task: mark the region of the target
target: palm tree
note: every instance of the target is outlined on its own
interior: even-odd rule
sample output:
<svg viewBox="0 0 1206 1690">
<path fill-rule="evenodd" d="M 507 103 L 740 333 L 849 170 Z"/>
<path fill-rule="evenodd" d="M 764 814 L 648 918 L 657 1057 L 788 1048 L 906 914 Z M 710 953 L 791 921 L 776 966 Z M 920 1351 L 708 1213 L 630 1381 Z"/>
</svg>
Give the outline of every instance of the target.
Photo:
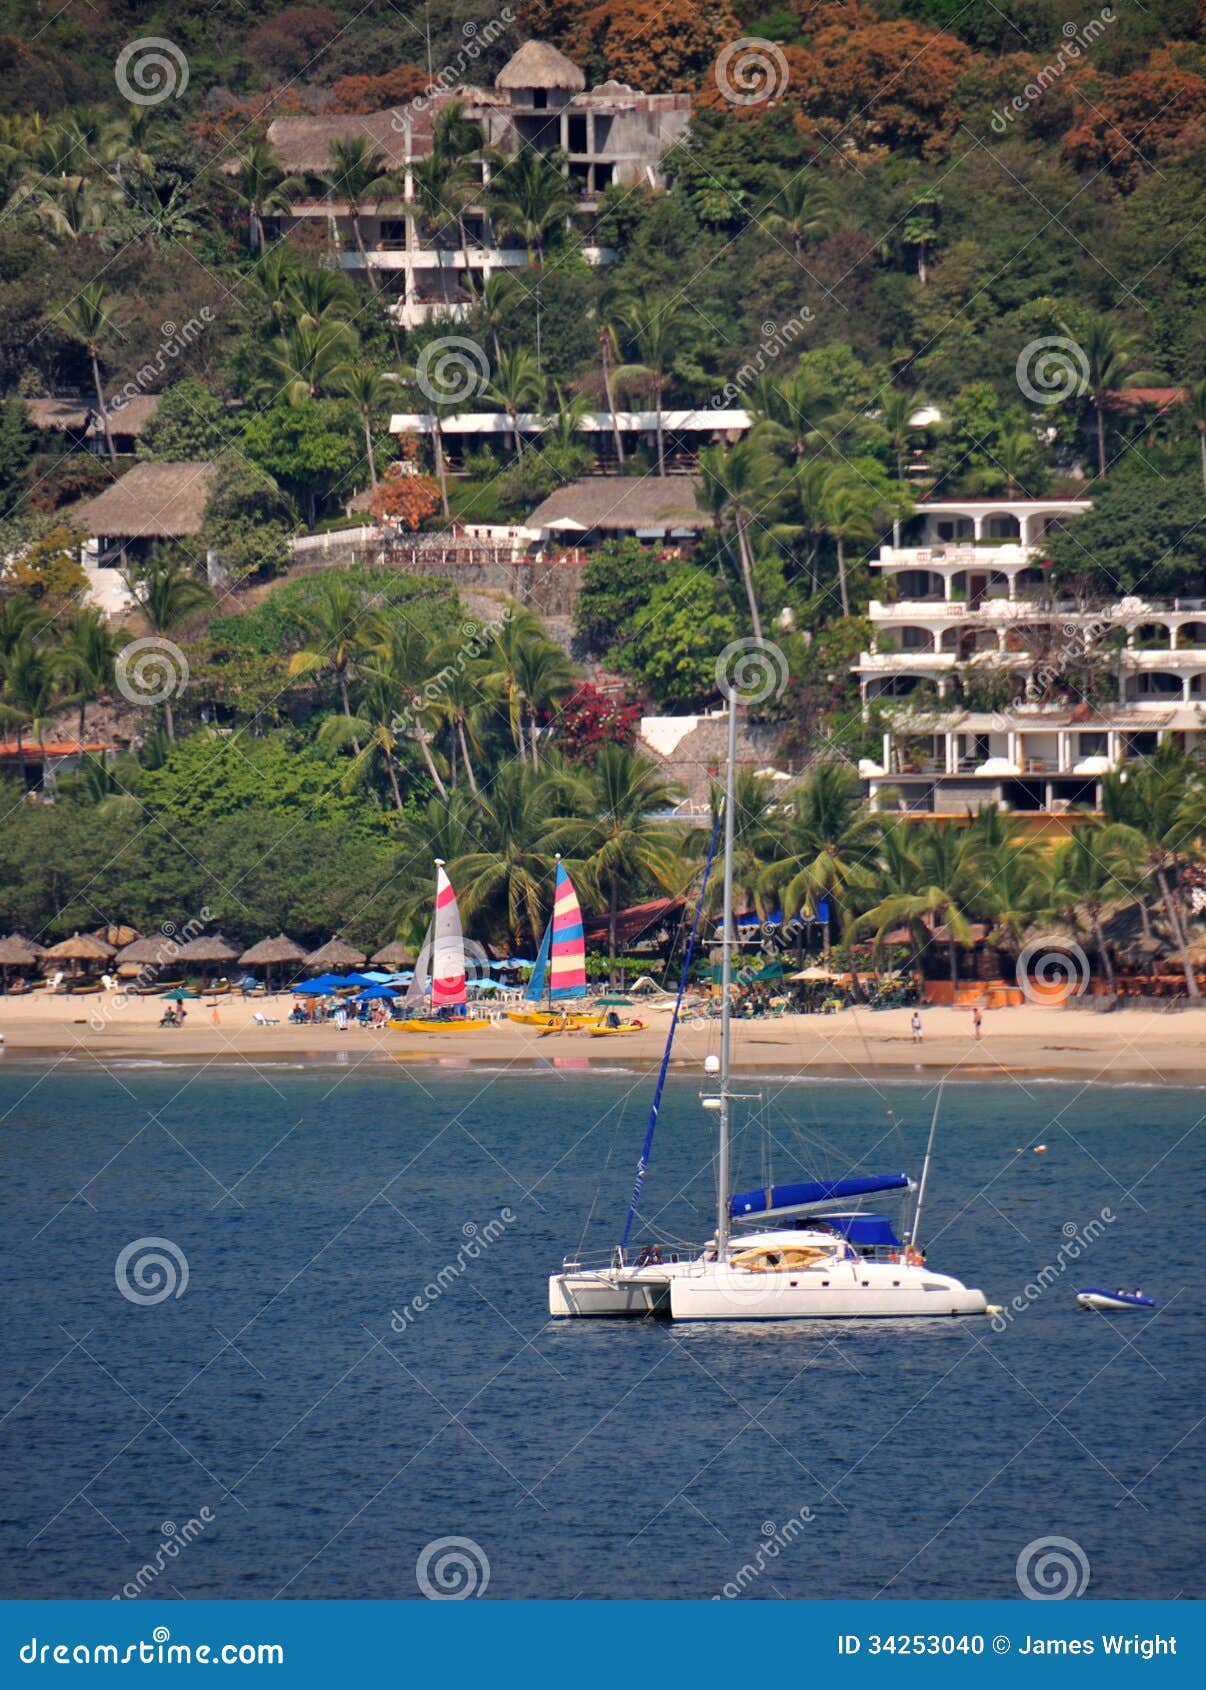
<svg viewBox="0 0 1206 1690">
<path fill-rule="evenodd" d="M 548 844 L 575 856 L 586 883 L 606 898 L 608 913 L 608 956 L 614 982 L 618 940 L 618 917 L 621 894 L 632 886 L 652 880 L 669 891 L 681 881 L 681 834 L 655 821 L 655 813 L 671 807 L 679 792 L 651 760 L 622 745 L 604 745 L 591 771 L 588 813 L 552 824 Z"/>
<path fill-rule="evenodd" d="M 319 577 L 313 595 L 292 613 L 305 643 L 291 656 L 287 670 L 292 677 L 330 671 L 336 681 L 345 717 L 352 715 L 348 683 L 362 661 L 379 650 L 387 636 L 379 612 L 369 605 L 361 589 L 343 575 L 325 574 Z M 359 741 L 352 735 L 354 749 L 359 752 Z"/>
<path fill-rule="evenodd" d="M 879 497 L 873 488 L 842 464 L 831 471 L 823 486 L 821 511 L 826 532 L 835 540 L 840 598 L 843 616 L 850 614 L 845 552 L 846 543 L 869 547 L 877 533 L 875 519 L 879 504 Z"/>
<path fill-rule="evenodd" d="M 518 424 L 518 416 L 521 410 L 540 408 L 544 395 L 544 380 L 537 357 L 528 348 L 518 347 L 500 354 L 491 379 L 484 390 L 486 396 L 504 409 L 509 419 L 518 459 L 522 462 L 523 450 L 522 436 Z"/>
<path fill-rule="evenodd" d="M 500 269 L 493 272 L 486 280 L 477 301 L 477 310 L 482 327 L 490 336 L 496 364 L 501 356 L 500 331 L 523 290 L 515 276 L 506 270 Z"/>
<path fill-rule="evenodd" d="M 750 402 L 755 419 L 753 434 L 761 442 L 784 450 L 791 461 L 798 462 L 812 453 L 833 446 L 834 438 L 852 424 L 848 412 L 830 385 L 816 373 L 806 370 L 782 377 L 762 374 L 751 389 Z"/>
<path fill-rule="evenodd" d="M 1134 828 L 1121 824 L 1108 824 L 1100 827 L 1080 827 L 1056 852 L 1052 867 L 1051 895 L 1054 906 L 1065 910 L 1075 920 L 1084 920 L 1093 936 L 1094 948 L 1103 966 L 1111 995 L 1115 994 L 1115 977 L 1112 959 L 1101 925 L 1108 909 L 1136 902 L 1144 869 L 1145 841 Z"/>
<path fill-rule="evenodd" d="M 734 801 L 734 894 L 740 909 L 752 905 L 763 920 L 774 902 L 768 890 L 770 868 L 783 856 L 786 815 L 772 800 L 774 794 L 770 778 L 746 768 L 736 770 Z M 691 832 L 684 849 L 695 859 L 704 859 L 718 818 L 723 814 L 724 787 L 715 783 L 710 790 L 710 826 Z M 721 877 L 711 876 L 704 903 L 705 915 L 712 916 L 719 910 L 723 895 Z"/>
<path fill-rule="evenodd" d="M 982 895 L 981 844 L 969 831 L 951 822 L 928 822 L 916 828 L 909 841 L 906 853 L 897 856 L 891 878 L 884 885 L 885 895 L 859 918 L 857 927 L 875 929 L 876 944 L 882 943 L 885 932 L 904 923 L 911 928 L 919 949 L 932 939 L 935 927 L 945 926 L 952 986 L 958 983 L 958 947 L 971 943 L 976 898 Z"/>
<path fill-rule="evenodd" d="M 449 866 L 465 918 L 489 924 L 494 931 L 503 931 L 509 943 L 516 947 L 539 940 L 554 854 L 546 841 L 566 786 L 562 777 L 543 774 L 512 761 L 499 769 L 479 806 L 479 847 L 456 858 Z"/>
<path fill-rule="evenodd" d="M 301 177 L 286 175 L 280 156 L 266 140 L 252 142 L 236 159 L 237 169 L 234 178 L 237 196 L 248 212 L 250 249 L 257 256 L 263 249 L 263 219 L 268 214 L 288 211 L 293 200 L 305 191 Z"/>
<path fill-rule="evenodd" d="M 699 451 L 699 462 L 705 501 L 715 515 L 722 533 L 727 534 L 730 528 L 736 539 L 738 557 L 755 639 L 762 640 L 762 627 L 754 581 L 754 553 L 749 531 L 751 523 L 758 520 L 773 495 L 773 464 L 755 442 L 745 439 L 730 448 L 717 444 Z"/>
<path fill-rule="evenodd" d="M 833 227 L 836 207 L 832 188 L 828 182 L 814 171 L 805 169 L 787 172 L 776 168 L 774 175 L 777 184 L 774 196 L 757 218 L 758 225 L 769 231 L 782 231 L 791 242 L 795 256 L 799 256 L 808 240 L 828 234 Z"/>
<path fill-rule="evenodd" d="M 379 674 L 370 672 L 367 677 L 358 715 L 330 715 L 320 725 L 315 741 L 324 749 L 340 750 L 351 743 L 354 753 L 353 763 L 343 784 L 352 787 L 367 768 L 369 760 L 376 754 L 384 764 L 395 810 L 404 811 L 404 802 L 398 778 L 397 755 L 399 741 L 396 731 L 396 693 L 389 681 Z"/>
<path fill-rule="evenodd" d="M 777 893 L 786 919 L 802 911 L 815 911 L 823 900 L 829 907 L 840 931 L 848 925 L 856 909 L 876 885 L 875 854 L 880 837 L 880 825 L 862 798 L 856 773 L 844 763 L 821 762 L 801 788 L 793 789 L 790 811 L 784 823 L 779 855 L 766 869 L 761 883 L 764 894 Z"/>
<path fill-rule="evenodd" d="M 280 388 L 291 405 L 300 405 L 317 396 L 321 387 L 333 381 L 358 350 L 355 332 L 346 323 L 323 321 L 313 324 L 303 318 L 287 329 L 268 351 L 268 361 L 282 379 Z"/>
<path fill-rule="evenodd" d="M 449 794 L 432 752 L 432 719 L 439 715 L 438 692 L 434 706 L 427 689 L 439 671 L 431 645 L 423 631 L 409 620 L 383 622 L 379 616 L 362 612 L 366 619 L 356 634 L 357 644 L 348 650 L 348 664 L 363 653 L 365 673 L 371 683 L 380 683 L 403 707 L 410 737 L 417 743 L 427 772 L 440 798 L 447 801 Z"/>
<path fill-rule="evenodd" d="M 117 457 L 101 380 L 100 365 L 100 345 L 111 327 L 107 298 L 99 282 L 89 282 L 83 286 L 61 313 L 71 333 L 83 343 L 89 355 L 98 410 L 102 422 L 108 455 L 111 461 Z"/>
<path fill-rule="evenodd" d="M 299 268 L 294 260 L 286 263 L 280 283 L 280 303 L 286 309 L 280 314 L 308 327 L 316 328 L 323 324 L 349 324 L 358 311 L 358 302 L 354 287 L 342 271 Z M 268 272 L 273 266 L 274 252 L 261 259 L 259 269 Z"/>
<path fill-rule="evenodd" d="M 521 762 L 529 761 L 525 732 L 525 696 L 523 688 L 526 646 L 532 643 L 544 643 L 546 639 L 542 624 L 532 612 L 520 611 L 509 617 L 496 631 L 492 642 L 482 661 L 482 686 L 502 702 L 505 708 L 513 740 Z"/>
<path fill-rule="evenodd" d="M 371 487 L 375 489 L 378 483 L 372 439 L 373 420 L 386 408 L 389 395 L 389 382 L 373 365 L 361 361 L 345 366 L 336 373 L 335 385 L 355 407 L 361 418 L 367 463 Z"/>
<path fill-rule="evenodd" d="M 565 222 L 578 202 L 563 172 L 565 158 L 558 150 L 543 155 L 531 147 L 523 147 L 518 154 L 493 174 L 487 197 L 492 217 L 501 233 L 517 236 L 524 244 L 529 265 L 538 266 L 542 260 L 549 233 Z"/>
<path fill-rule="evenodd" d="M 665 448 L 663 414 L 663 397 L 668 384 L 678 372 L 684 355 L 687 323 L 685 304 L 679 296 L 661 293 L 640 301 L 629 301 L 618 308 L 617 317 L 635 351 L 637 362 L 623 365 L 614 372 L 614 380 L 619 386 L 635 383 L 645 386 L 655 407 L 658 466 L 659 475 L 665 476 Z"/>
<path fill-rule="evenodd" d="M 1189 954 L 1188 935 L 1178 882 L 1183 871 L 1200 853 L 1200 842 L 1206 834 L 1206 788 L 1200 763 L 1169 740 L 1162 741 L 1154 756 L 1107 774 L 1103 780 L 1103 814 L 1106 822 L 1128 825 L 1143 837 L 1147 867 L 1156 881 L 1171 937 L 1183 969 L 1188 995 L 1195 1000 L 1201 996 Z"/>
<path fill-rule="evenodd" d="M 45 779 L 45 755 L 44 732 L 47 718 L 59 702 L 56 669 L 53 655 L 47 648 L 30 643 L 22 643 L 13 654 L 7 666 L 6 695 L 9 703 L 16 714 L 18 763 L 24 775 L 22 740 L 23 729 L 28 725 L 37 740 L 42 758 L 43 783 Z"/>
<path fill-rule="evenodd" d="M 38 223 L 52 238 L 76 241 L 103 232 L 117 204 L 117 194 L 111 186 L 86 177 L 66 177 L 51 181 L 42 191 L 34 196 L 31 209 Z"/>
<path fill-rule="evenodd" d="M 459 753 L 471 791 L 476 798 L 480 790 L 473 757 L 482 753 L 481 726 L 493 707 L 484 682 L 484 666 L 481 660 L 465 662 L 463 641 L 453 638 L 436 649 L 432 656 L 433 671 L 442 677 L 441 693 L 436 705 L 447 721 L 454 744 L 453 766 L 455 779 L 455 752 Z"/>
<path fill-rule="evenodd" d="M 1098 473 L 1103 478 L 1107 475 L 1106 414 L 1111 393 L 1122 388 L 1133 369 L 1136 355 L 1135 336 L 1108 316 L 1095 315 L 1089 318 L 1087 327 L 1079 339 L 1063 321 L 1058 325 L 1062 333 L 1079 347 L 1084 359 L 1086 391 L 1096 419 Z"/>
<path fill-rule="evenodd" d="M 921 393 L 911 393 L 899 388 L 888 388 L 880 398 L 879 420 L 886 432 L 894 455 L 897 482 L 903 485 L 905 481 L 905 461 L 912 435 L 912 417 L 926 403 Z M 899 548 L 901 540 L 901 521 L 898 513 L 893 514 L 893 548 Z"/>
<path fill-rule="evenodd" d="M 173 557 L 153 557 L 137 583 L 130 583 L 146 622 L 154 634 L 165 636 L 212 602 L 213 596 L 208 587 L 191 574 L 182 562 Z M 174 716 L 170 694 L 164 700 L 164 718 L 168 739 L 174 740 Z"/>
<path fill-rule="evenodd" d="M 625 460 L 622 435 L 619 423 L 613 383 L 615 365 L 619 357 L 619 346 L 615 328 L 609 321 L 600 321 L 598 331 L 602 383 L 610 416 L 618 466 L 622 472 Z"/>
<path fill-rule="evenodd" d="M 78 738 L 83 742 L 88 702 L 107 692 L 113 680 L 115 662 L 121 641 L 111 628 L 104 613 L 95 607 L 89 606 L 82 609 L 55 652 L 61 674 L 79 700 Z"/>
<path fill-rule="evenodd" d="M 346 204 L 356 248 L 372 291 L 378 291 L 378 283 L 368 261 L 361 221 L 367 206 L 378 206 L 383 198 L 397 191 L 397 175 L 389 170 L 386 156 L 364 135 L 332 140 L 330 147 L 330 168 L 318 176 L 319 185 L 331 199 Z"/>
<path fill-rule="evenodd" d="M 541 716 L 554 711 L 574 689 L 577 684 L 572 665 L 561 647 L 546 638 L 532 637 L 519 642 L 515 655 L 515 673 L 528 723 L 528 742 L 532 768 L 536 769 L 539 763 L 538 750 Z"/>
</svg>

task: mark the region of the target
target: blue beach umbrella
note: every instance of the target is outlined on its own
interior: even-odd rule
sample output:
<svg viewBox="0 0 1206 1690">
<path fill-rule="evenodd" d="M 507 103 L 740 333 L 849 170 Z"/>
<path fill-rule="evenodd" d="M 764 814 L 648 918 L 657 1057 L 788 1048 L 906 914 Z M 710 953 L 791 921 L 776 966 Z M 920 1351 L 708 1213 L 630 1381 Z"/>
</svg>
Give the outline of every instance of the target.
<svg viewBox="0 0 1206 1690">
<path fill-rule="evenodd" d="M 359 1004 L 382 1000 L 392 1000 L 395 994 L 392 990 L 380 985 L 373 985 L 360 993 L 353 1001 Z"/>
</svg>

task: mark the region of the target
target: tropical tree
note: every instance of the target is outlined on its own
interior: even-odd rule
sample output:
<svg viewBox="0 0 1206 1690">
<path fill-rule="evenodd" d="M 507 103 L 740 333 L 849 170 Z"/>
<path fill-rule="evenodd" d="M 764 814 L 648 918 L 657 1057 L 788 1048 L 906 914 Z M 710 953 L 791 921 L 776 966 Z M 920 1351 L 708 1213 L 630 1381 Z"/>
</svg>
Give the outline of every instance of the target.
<svg viewBox="0 0 1206 1690">
<path fill-rule="evenodd" d="M 1105 972 L 1111 996 L 1115 991 L 1114 965 L 1103 931 L 1103 921 L 1109 910 L 1136 902 L 1145 866 L 1145 840 L 1137 830 L 1121 823 L 1080 828 L 1057 850 L 1052 866 L 1051 895 L 1053 906 L 1066 912 L 1076 923 L 1083 922 L 1091 933 L 1095 951 Z"/>
<path fill-rule="evenodd" d="M 837 465 L 827 476 L 822 488 L 821 515 L 825 530 L 835 541 L 840 599 L 843 616 L 850 614 L 845 548 L 848 543 L 865 548 L 873 542 L 877 534 L 876 516 L 880 506 L 879 494 L 863 478 L 843 465 Z"/>
<path fill-rule="evenodd" d="M 332 141 L 330 147 L 330 167 L 316 178 L 320 186 L 332 200 L 346 204 L 355 244 L 370 287 L 379 292 L 377 279 L 370 266 L 363 235 L 362 220 L 368 207 L 377 207 L 384 198 L 397 191 L 397 174 L 389 169 L 386 157 L 365 135 L 355 135 Z"/>
<path fill-rule="evenodd" d="M 897 482 L 905 483 L 905 462 L 913 432 L 912 418 L 926 402 L 920 393 L 913 393 L 897 388 L 888 388 L 881 397 L 879 405 L 879 421 L 887 434 L 893 455 Z M 893 513 L 893 547 L 899 548 L 901 540 L 901 521 L 899 513 Z"/>
<path fill-rule="evenodd" d="M 480 846 L 456 858 L 449 866 L 465 918 L 483 923 L 516 947 L 538 942 L 543 925 L 553 861 L 547 835 L 569 791 L 564 776 L 551 775 L 511 762 L 500 767 L 478 805 Z"/>
<path fill-rule="evenodd" d="M 801 912 L 815 913 L 823 900 L 830 910 L 829 921 L 841 932 L 876 887 L 876 852 L 881 829 L 861 795 L 857 775 L 848 765 L 832 761 L 819 764 L 801 788 L 793 788 L 777 856 L 767 867 L 761 881 L 764 896 L 777 895 L 786 920 Z"/>
<path fill-rule="evenodd" d="M 525 145 L 516 155 L 493 174 L 487 197 L 492 218 L 501 233 L 513 235 L 524 243 L 529 265 L 535 266 L 541 263 L 550 232 L 564 223 L 578 202 L 563 172 L 565 158 L 559 151 L 543 154 Z"/>
<path fill-rule="evenodd" d="M 138 601 L 141 612 L 153 635 L 166 636 L 211 603 L 213 596 L 208 587 L 194 576 L 183 562 L 169 555 L 153 556 L 137 580 L 129 583 Z M 170 690 L 164 701 L 164 722 L 169 740 L 175 740 L 174 717 Z"/>
<path fill-rule="evenodd" d="M 381 684 L 400 707 L 396 717 L 404 722 L 407 735 L 416 743 L 430 779 L 442 801 L 450 795 L 432 751 L 433 723 L 438 721 L 442 686 L 432 687 L 440 671 L 430 642 L 424 631 L 408 618 L 383 621 L 374 613 L 361 613 L 363 617 L 356 635 L 357 646 L 348 653 L 349 662 L 362 657 L 369 681 Z"/>
<path fill-rule="evenodd" d="M 234 181 L 237 197 L 248 213 L 250 249 L 257 255 L 264 249 L 263 222 L 266 215 L 288 211 L 293 200 L 305 190 L 302 178 L 286 174 L 280 156 L 266 140 L 253 141 L 237 158 Z"/>
<path fill-rule="evenodd" d="M 321 389 L 336 382 L 339 374 L 357 351 L 355 332 L 345 323 L 324 320 L 316 323 L 301 319 L 285 330 L 268 351 L 268 361 L 280 380 L 280 390 L 291 405 L 302 405 L 316 397 Z"/>
<path fill-rule="evenodd" d="M 682 369 L 687 349 L 687 306 L 679 294 L 660 293 L 639 301 L 631 300 L 617 307 L 616 316 L 638 361 L 625 364 L 615 371 L 613 378 L 617 386 L 638 385 L 646 388 L 655 409 L 658 468 L 659 475 L 666 475 L 663 404 L 666 387 Z"/>
<path fill-rule="evenodd" d="M 1115 320 L 1105 315 L 1094 315 L 1088 318 L 1086 329 L 1078 336 L 1065 322 L 1059 322 L 1060 331 L 1079 348 L 1084 358 L 1084 390 L 1095 416 L 1098 465 L 1098 473 L 1103 479 L 1107 473 L 1106 415 L 1111 393 L 1123 388 L 1132 374 L 1136 358 L 1137 343 L 1134 335 Z"/>
<path fill-rule="evenodd" d="M 44 733 L 47 718 L 61 701 L 54 657 L 49 648 L 29 642 L 21 642 L 6 663 L 4 695 L 16 727 L 17 758 L 20 771 L 24 774 L 23 733 L 27 727 L 38 742 L 42 760 L 43 780 L 45 776 L 45 752 Z"/>
<path fill-rule="evenodd" d="M 882 944 L 886 932 L 903 924 L 910 928 L 919 951 L 932 940 L 935 928 L 945 927 L 952 986 L 958 983 L 958 946 L 970 944 L 977 902 L 982 896 L 982 844 L 967 830 L 953 822 L 925 822 L 913 830 L 901 850 L 898 837 L 890 878 L 881 881 L 881 897 L 857 919 L 856 928 L 874 930 L 876 944 Z"/>
<path fill-rule="evenodd" d="M 505 411 L 509 419 L 517 456 L 522 461 L 523 442 L 517 419 L 522 410 L 539 410 L 544 398 L 544 380 L 537 357 L 528 348 L 518 347 L 500 354 L 491 377 L 484 390 L 486 396 Z"/>
<path fill-rule="evenodd" d="M 111 329 L 107 298 L 100 284 L 96 281 L 85 284 L 63 310 L 61 314 L 70 332 L 84 345 L 90 360 L 98 412 L 101 418 L 109 458 L 113 460 L 116 455 L 109 415 L 102 386 L 100 364 L 101 344 Z"/>
<path fill-rule="evenodd" d="M 808 241 L 824 236 L 830 232 L 835 222 L 836 206 L 832 188 L 825 179 L 812 169 L 786 170 L 777 169 L 774 174 L 776 183 L 774 196 L 757 218 L 759 226 L 773 233 L 781 232 L 790 241 L 795 255 L 799 257 Z"/>
<path fill-rule="evenodd" d="M 1206 380 L 1200 380 L 1190 387 L 1188 406 L 1191 423 L 1197 435 L 1203 487 L 1206 490 Z"/>
<path fill-rule="evenodd" d="M 81 610 L 54 652 L 61 676 L 79 702 L 78 736 L 82 743 L 85 731 L 87 704 L 108 691 L 113 681 L 114 665 L 121 643 L 104 613 L 92 605 Z"/>
<path fill-rule="evenodd" d="M 765 373 L 758 377 L 750 393 L 750 406 L 756 421 L 751 434 L 762 443 L 784 452 L 790 461 L 797 462 L 815 453 L 832 447 L 836 438 L 853 425 L 845 406 L 830 384 L 814 371 L 802 369 L 784 377 Z"/>
<path fill-rule="evenodd" d="M 292 677 L 330 672 L 335 681 L 346 718 L 352 716 L 349 685 L 358 668 L 372 654 L 377 658 L 388 637 L 380 613 L 369 604 L 359 586 L 339 574 L 324 574 L 318 578 L 313 595 L 292 613 L 304 643 L 289 659 L 288 672 Z M 357 754 L 361 748 L 354 733 L 351 740 Z"/>
<path fill-rule="evenodd" d="M 751 525 L 764 520 L 764 513 L 774 496 L 775 464 L 754 441 L 746 439 L 729 448 L 717 444 L 699 451 L 699 462 L 705 502 L 715 515 L 722 534 L 735 536 L 738 559 L 755 639 L 762 640 L 762 626 L 754 580 L 754 550 L 750 535 Z"/>
<path fill-rule="evenodd" d="M 1106 822 L 1131 827 L 1143 838 L 1145 863 L 1158 888 L 1169 932 L 1181 963 L 1189 996 L 1197 1000 L 1201 995 L 1189 953 L 1187 921 L 1179 885 L 1181 874 L 1200 855 L 1201 842 L 1206 835 L 1206 783 L 1198 760 L 1180 749 L 1170 740 L 1165 740 L 1153 756 L 1107 774 L 1103 780 L 1103 814 Z"/>
<path fill-rule="evenodd" d="M 562 648 L 547 638 L 529 637 L 518 642 L 514 656 L 515 674 L 527 722 L 527 739 L 532 769 L 539 766 L 538 744 L 541 717 L 555 710 L 573 691 L 577 683 L 572 665 Z"/>
<path fill-rule="evenodd" d="M 363 360 L 342 367 L 335 374 L 334 385 L 355 407 L 361 419 L 364 437 L 365 453 L 371 487 L 375 489 L 378 483 L 372 438 L 373 422 L 387 407 L 390 391 L 390 382 L 373 366 Z"/>
<path fill-rule="evenodd" d="M 621 895 L 634 886 L 653 881 L 669 891 L 681 881 L 681 834 L 654 820 L 656 813 L 671 807 L 679 792 L 651 760 L 625 746 L 607 745 L 601 749 L 591 774 L 586 814 L 567 818 L 550 826 L 549 845 L 577 858 L 577 869 L 608 910 L 608 953 L 613 981 L 618 947 L 618 919 Z"/>
</svg>

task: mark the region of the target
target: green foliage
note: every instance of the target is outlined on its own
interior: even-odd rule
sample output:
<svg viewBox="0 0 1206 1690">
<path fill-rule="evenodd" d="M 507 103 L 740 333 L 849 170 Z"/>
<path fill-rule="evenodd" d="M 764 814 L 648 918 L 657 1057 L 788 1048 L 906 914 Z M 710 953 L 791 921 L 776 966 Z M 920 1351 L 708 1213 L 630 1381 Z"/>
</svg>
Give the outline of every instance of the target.
<svg viewBox="0 0 1206 1690">
<path fill-rule="evenodd" d="M 293 511 L 272 477 L 241 456 L 230 454 L 221 460 L 205 508 L 200 544 L 216 553 L 228 582 L 270 577 L 286 567 L 290 558 L 288 537 L 293 525 Z"/>
<path fill-rule="evenodd" d="M 238 427 L 223 401 L 199 379 L 188 376 L 161 394 L 155 413 L 144 428 L 138 444 L 138 458 L 164 461 L 212 461 L 231 445 L 238 435 Z"/>
<path fill-rule="evenodd" d="M 621 667 L 666 710 L 687 710 L 714 703 L 717 697 L 716 666 L 720 653 L 740 633 L 727 590 L 713 576 L 690 565 L 682 565 L 650 593 L 645 607 L 626 624 L 624 640 L 617 653 Z"/>
<path fill-rule="evenodd" d="M 355 477 L 363 455 L 358 435 L 358 422 L 350 406 L 340 401 L 314 400 L 296 404 L 277 404 L 251 418 L 244 431 L 243 444 L 247 456 L 269 474 L 305 508 L 312 522 L 320 505 L 337 491 L 347 497 L 356 489 Z"/>
<path fill-rule="evenodd" d="M 0 517 L 8 515 L 23 488 L 33 455 L 35 440 L 23 401 L 15 399 L 0 403 Z"/>
<path fill-rule="evenodd" d="M 1049 548 L 1056 580 L 1111 598 L 1133 594 L 1145 597 L 1201 595 L 1206 589 L 1206 536 L 1202 522 L 1202 490 L 1200 476 L 1190 473 L 1173 480 L 1112 479 L 1095 492 L 1092 509 L 1052 539 Z"/>
<path fill-rule="evenodd" d="M 635 539 L 606 540 L 590 556 L 583 572 L 580 594 L 575 609 L 575 633 L 589 651 L 602 658 L 622 643 L 632 621 L 644 610 L 655 587 L 669 578 L 675 564 L 666 554 L 647 547 Z"/>
</svg>

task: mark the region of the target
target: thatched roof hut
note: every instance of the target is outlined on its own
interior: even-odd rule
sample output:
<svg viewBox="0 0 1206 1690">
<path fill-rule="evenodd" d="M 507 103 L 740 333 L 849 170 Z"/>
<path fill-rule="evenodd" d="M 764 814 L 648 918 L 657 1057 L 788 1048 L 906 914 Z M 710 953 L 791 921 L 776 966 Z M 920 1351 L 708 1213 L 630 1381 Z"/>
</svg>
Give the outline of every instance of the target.
<svg viewBox="0 0 1206 1690">
<path fill-rule="evenodd" d="M 328 943 L 306 956 L 304 960 L 307 967 L 332 970 L 361 968 L 366 960 L 366 955 L 338 938 L 332 938 Z"/>
<path fill-rule="evenodd" d="M 180 538 L 197 534 L 200 528 L 216 465 L 202 461 L 142 462 L 72 514 L 72 523 L 89 535 L 135 539 Z"/>
<path fill-rule="evenodd" d="M 174 960 L 182 963 L 203 964 L 217 964 L 235 961 L 239 954 L 238 948 L 232 945 L 220 934 L 201 936 L 181 946 L 175 954 Z"/>
<path fill-rule="evenodd" d="M 293 965 L 305 963 L 306 953 L 302 947 L 282 933 L 275 938 L 262 940 L 242 953 L 238 958 L 239 966 L 253 966 Z"/>
<path fill-rule="evenodd" d="M 138 940 L 140 936 L 139 930 L 132 926 L 123 924 L 111 924 L 92 930 L 93 936 L 119 950 Z"/>
<path fill-rule="evenodd" d="M 416 959 L 413 949 L 405 945 L 399 940 L 393 940 L 372 955 L 370 960 L 375 967 L 393 970 L 409 967 L 415 963 Z"/>
<path fill-rule="evenodd" d="M 702 484 L 691 476 L 647 476 L 637 478 L 597 477 L 570 482 L 549 495 L 526 518 L 527 527 L 543 529 L 573 524 L 573 532 L 668 534 L 675 532 L 696 532 L 712 527 L 715 519 L 701 506 Z"/>
<path fill-rule="evenodd" d="M 77 932 L 70 937 L 47 949 L 44 954 L 45 959 L 71 961 L 108 961 L 114 954 L 114 947 L 90 934 L 81 934 Z"/>
<path fill-rule="evenodd" d="M 171 948 L 173 942 L 169 935 L 162 934 L 137 938 L 125 944 L 118 950 L 115 960 L 118 966 L 160 964 L 173 960 L 175 953 Z"/>
<path fill-rule="evenodd" d="M 562 89 L 580 92 L 585 89 L 586 79 L 581 69 L 550 43 L 530 39 L 522 45 L 495 77 L 495 87 L 508 90 L 545 89 Z"/>
<path fill-rule="evenodd" d="M 0 966 L 6 969 L 12 967 L 27 968 L 36 964 L 42 952 L 42 948 L 16 934 L 0 939 Z"/>
</svg>

